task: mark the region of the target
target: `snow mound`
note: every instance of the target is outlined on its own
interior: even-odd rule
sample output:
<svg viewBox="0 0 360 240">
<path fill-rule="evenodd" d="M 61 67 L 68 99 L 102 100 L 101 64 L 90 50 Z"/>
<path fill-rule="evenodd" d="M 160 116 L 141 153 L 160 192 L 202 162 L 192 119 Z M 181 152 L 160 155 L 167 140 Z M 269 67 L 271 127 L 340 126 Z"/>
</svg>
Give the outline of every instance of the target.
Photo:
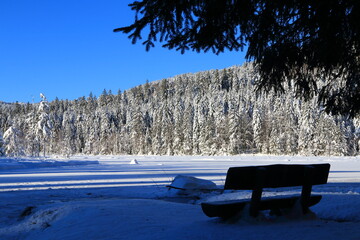
<svg viewBox="0 0 360 240">
<path fill-rule="evenodd" d="M 129 164 L 134 165 L 135 165 L 139 164 L 137 160 L 136 159 L 132 159 L 134 160 L 131 160 Z"/>
<path fill-rule="evenodd" d="M 65 216 L 70 213 L 70 207 L 66 206 L 60 206 L 62 207 L 57 207 L 46 209 L 42 209 L 33 213 L 29 216 L 23 219 L 19 219 L 19 223 L 12 226 L 9 226 L 4 228 L 0 228 L 0 235 L 6 239 L 18 239 L 16 236 L 21 232 L 24 234 L 33 231 L 38 231 L 42 232 L 49 227 L 51 227 L 52 223 Z"/>
<path fill-rule="evenodd" d="M 198 195 L 205 192 L 210 192 L 218 189 L 217 185 L 214 182 L 207 180 L 194 177 L 191 176 L 177 175 L 174 179 L 169 187 L 169 191 L 170 195 L 184 195 L 191 196 Z"/>
</svg>

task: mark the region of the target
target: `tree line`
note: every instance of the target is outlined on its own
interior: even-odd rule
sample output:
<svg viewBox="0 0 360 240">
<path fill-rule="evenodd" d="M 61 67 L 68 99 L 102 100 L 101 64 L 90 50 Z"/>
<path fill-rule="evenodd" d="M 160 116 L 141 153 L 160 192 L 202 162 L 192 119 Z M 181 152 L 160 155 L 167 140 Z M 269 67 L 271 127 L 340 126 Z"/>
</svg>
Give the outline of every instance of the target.
<svg viewBox="0 0 360 240">
<path fill-rule="evenodd" d="M 10 156 L 38 156 L 52 154 L 70 156 L 76 154 L 88 154 L 95 155 L 102 154 L 189 155 L 229 155 L 249 153 L 304 155 L 357 155 L 359 151 L 360 118 L 341 115 L 329 115 L 318 104 L 318 94 L 308 101 L 299 100 L 291 86 L 285 86 L 285 93 L 281 95 L 274 93 L 260 94 L 256 92 L 256 82 L 260 81 L 260 75 L 251 63 L 247 63 L 242 66 L 236 66 L 229 68 L 181 75 L 159 81 L 144 84 L 116 94 L 106 90 L 98 97 L 91 94 L 87 97 L 81 97 L 75 100 L 56 100 L 49 102 L 43 94 L 40 103 L 0 103 L 0 154 Z"/>
</svg>

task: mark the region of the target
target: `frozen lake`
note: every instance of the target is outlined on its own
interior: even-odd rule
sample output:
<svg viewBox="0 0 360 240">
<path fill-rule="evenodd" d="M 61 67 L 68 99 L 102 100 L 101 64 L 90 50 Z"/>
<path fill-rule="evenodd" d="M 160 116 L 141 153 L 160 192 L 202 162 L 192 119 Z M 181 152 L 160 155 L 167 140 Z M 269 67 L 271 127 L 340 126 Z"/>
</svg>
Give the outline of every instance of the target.
<svg viewBox="0 0 360 240">
<path fill-rule="evenodd" d="M 236 166 L 279 164 L 302 164 L 331 163 L 329 184 L 314 187 L 313 191 L 323 195 L 323 200 L 312 209 L 319 217 L 314 226 L 306 220 L 307 226 L 312 232 L 317 224 L 330 233 L 327 239 L 341 239 L 333 237 L 339 232 L 334 232 L 333 227 L 340 223 L 349 228 L 347 234 L 352 233 L 350 239 L 360 239 L 359 225 L 360 221 L 360 157 L 321 157 L 240 155 L 240 156 L 74 156 L 69 159 L 53 158 L 44 160 L 38 159 L 0 159 L 0 205 L 3 210 L 0 220 L 0 239 L 64 239 L 66 235 L 70 239 L 108 239 L 112 236 L 116 239 L 123 239 L 123 235 L 130 239 L 141 239 L 146 235 L 126 232 L 129 223 L 143 228 L 158 229 L 147 239 L 181 239 L 185 236 L 176 226 L 183 226 L 195 220 L 199 226 L 198 230 L 190 227 L 186 236 L 190 239 L 217 239 L 210 236 L 217 236 L 226 228 L 232 228 L 233 226 L 222 225 L 208 226 L 214 224 L 214 220 L 207 218 L 201 211 L 199 204 L 204 199 L 218 198 L 218 195 L 203 195 L 196 201 L 190 201 L 186 204 L 164 201 L 169 199 L 169 192 L 166 186 L 178 175 L 187 175 L 213 181 L 221 188 L 224 183 L 227 169 Z M 89 238 L 78 238 L 86 232 L 91 232 L 94 225 L 105 233 L 104 237 Z M 130 221 L 120 226 L 116 225 L 118 230 L 113 232 L 107 221 L 119 222 L 119 218 Z M 111 212 L 132 211 L 128 204 L 133 205 L 133 211 L 139 211 L 137 217 L 118 214 L 112 215 Z M 241 228 L 227 238 L 234 239 L 245 232 Z M 300 229 L 292 226 L 295 235 L 307 237 Z M 253 229 L 253 238 L 261 236 L 252 224 L 246 231 Z M 177 210 L 182 213 L 174 216 L 173 220 L 169 219 L 168 213 Z M 209 235 L 201 235 L 199 231 L 210 231 L 214 228 L 218 230 Z M 166 229 L 175 228 L 162 234 L 157 227 L 163 225 Z M 144 219 L 151 216 L 157 221 L 147 223 Z M 69 218 L 78 225 L 77 229 L 69 223 Z M 104 216 L 97 210 L 102 209 L 109 214 Z M 94 222 L 96 218 L 103 219 L 104 223 Z M 81 214 L 88 215 L 88 220 L 84 220 Z M 23 217 L 25 209 L 29 210 L 29 214 Z M 327 236 L 322 230 L 319 238 Z M 271 228 L 266 223 L 264 232 Z M 240 194 L 232 193 L 231 198 Z M 288 191 L 299 191 L 294 188 Z M 266 194 L 277 194 L 275 191 Z M 273 239 L 288 239 L 279 237 Z M 56 238 L 53 231 L 57 231 Z"/>
</svg>

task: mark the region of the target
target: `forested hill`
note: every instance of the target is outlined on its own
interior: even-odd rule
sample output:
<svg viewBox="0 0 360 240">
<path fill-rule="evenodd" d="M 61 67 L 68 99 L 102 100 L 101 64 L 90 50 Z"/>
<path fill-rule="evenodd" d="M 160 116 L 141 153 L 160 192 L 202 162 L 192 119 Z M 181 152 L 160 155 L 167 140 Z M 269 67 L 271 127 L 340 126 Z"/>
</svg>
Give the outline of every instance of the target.
<svg viewBox="0 0 360 240">
<path fill-rule="evenodd" d="M 340 116 L 330 116 L 317 107 L 316 98 L 308 102 L 303 102 L 295 98 L 294 93 L 288 90 L 281 97 L 276 97 L 272 94 L 256 96 L 254 84 L 259 77 L 250 63 L 243 66 L 182 75 L 146 84 L 115 94 L 106 91 L 97 98 L 91 95 L 72 101 L 56 100 L 48 103 L 45 98 L 38 104 L 0 104 L 0 147 L 8 155 L 27 155 L 60 154 L 64 155 L 81 154 L 135 154 L 176 155 L 216 155 L 250 153 L 324 155 L 358 155 L 358 148 L 360 122 L 358 118 L 353 120 Z"/>
</svg>

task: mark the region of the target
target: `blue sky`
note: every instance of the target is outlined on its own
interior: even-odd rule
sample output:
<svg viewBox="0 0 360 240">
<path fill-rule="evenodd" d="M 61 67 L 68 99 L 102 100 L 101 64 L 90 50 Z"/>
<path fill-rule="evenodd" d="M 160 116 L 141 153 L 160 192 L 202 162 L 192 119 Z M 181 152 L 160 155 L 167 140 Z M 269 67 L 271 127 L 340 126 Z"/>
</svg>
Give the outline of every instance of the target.
<svg viewBox="0 0 360 240">
<path fill-rule="evenodd" d="M 112 33 L 113 29 L 131 24 L 134 18 L 134 14 L 127 5 L 133 1 L 125 0 L 63 0 L 59 1 L 51 0 L 0 0 L 0 29 L 1 33 L 0 44 L 0 101 L 11 102 L 39 102 L 39 93 L 44 93 L 50 101 L 57 98 L 72 100 L 82 96 L 88 96 L 90 92 L 99 97 L 103 89 L 112 90 L 115 94 L 119 88 L 122 91 L 149 81 L 154 81 L 184 73 L 223 68 L 243 64 L 245 52 L 229 52 L 221 54 L 188 52 L 183 55 L 179 52 L 162 48 L 159 44 L 147 53 L 140 41 L 134 46 L 124 33 Z"/>
</svg>

